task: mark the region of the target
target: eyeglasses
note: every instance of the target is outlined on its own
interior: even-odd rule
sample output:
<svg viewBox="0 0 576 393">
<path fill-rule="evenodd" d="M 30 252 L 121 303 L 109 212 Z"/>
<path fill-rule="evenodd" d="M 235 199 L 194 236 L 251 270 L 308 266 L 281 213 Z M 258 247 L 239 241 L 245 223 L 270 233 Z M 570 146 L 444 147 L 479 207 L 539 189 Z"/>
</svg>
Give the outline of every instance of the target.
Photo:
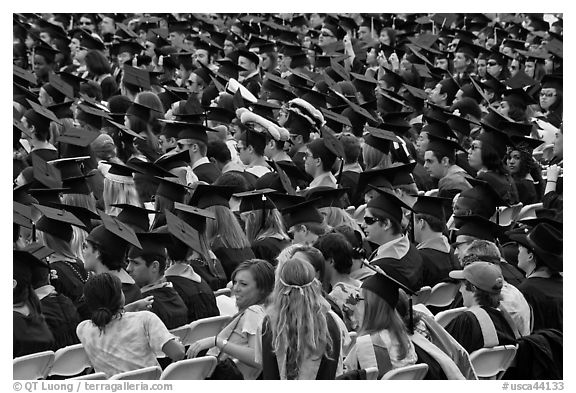
<svg viewBox="0 0 576 393">
<path fill-rule="evenodd" d="M 381 219 L 376 217 L 366 216 L 365 215 L 364 220 L 365 224 L 369 225 L 373 225 L 375 222 L 380 221 L 381 221 Z"/>
<path fill-rule="evenodd" d="M 321 32 L 321 36 L 328 37 L 335 37 L 334 35 L 328 32 Z"/>
<path fill-rule="evenodd" d="M 499 64 L 496 62 L 490 61 L 486 63 L 488 64 L 486 65 L 491 66 L 495 66 Z"/>
<path fill-rule="evenodd" d="M 470 147 L 471 152 L 472 151 L 479 150 L 481 149 L 481 146 L 472 144 Z"/>
<path fill-rule="evenodd" d="M 551 98 L 556 96 L 556 93 L 548 92 L 540 92 L 539 96 L 542 97 L 544 97 Z"/>
<path fill-rule="evenodd" d="M 80 21 L 79 24 L 82 25 L 91 25 L 94 24 L 90 21 Z"/>
</svg>

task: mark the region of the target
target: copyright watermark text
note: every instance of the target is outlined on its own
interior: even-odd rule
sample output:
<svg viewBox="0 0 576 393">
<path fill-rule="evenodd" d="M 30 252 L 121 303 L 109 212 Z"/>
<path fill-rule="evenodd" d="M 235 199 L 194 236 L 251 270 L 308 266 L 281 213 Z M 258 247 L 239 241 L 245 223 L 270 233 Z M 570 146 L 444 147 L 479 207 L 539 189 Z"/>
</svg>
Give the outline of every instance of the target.
<svg viewBox="0 0 576 393">
<path fill-rule="evenodd" d="M 539 382 L 538 381 L 534 382 L 516 383 L 504 382 L 502 384 L 502 389 L 506 391 L 510 390 L 515 391 L 559 391 L 564 390 L 564 382 L 560 381 L 561 382 Z"/>
<path fill-rule="evenodd" d="M 73 393 L 71 392 L 98 391 L 108 392 L 131 391 L 172 391 L 173 387 L 171 383 L 159 383 L 145 382 L 123 381 L 106 382 L 86 381 L 30 381 L 26 382 L 13 382 L 13 390 L 17 392 L 23 391 L 30 392 L 42 391 L 61 392 Z"/>
</svg>

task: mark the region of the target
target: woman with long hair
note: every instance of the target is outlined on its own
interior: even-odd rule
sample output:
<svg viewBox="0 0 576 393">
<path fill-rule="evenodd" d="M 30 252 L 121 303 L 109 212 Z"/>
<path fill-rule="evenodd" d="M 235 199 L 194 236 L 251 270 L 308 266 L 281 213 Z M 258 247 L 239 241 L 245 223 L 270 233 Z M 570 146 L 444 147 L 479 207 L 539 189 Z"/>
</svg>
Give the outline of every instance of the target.
<svg viewBox="0 0 576 393">
<path fill-rule="evenodd" d="M 158 366 L 157 353 L 164 353 L 174 361 L 182 360 L 185 354 L 184 347 L 175 336 L 171 334 L 157 315 L 149 311 L 125 312 L 124 307 L 125 299 L 120 279 L 111 273 L 101 273 L 89 279 L 84 289 L 84 295 L 90 314 L 89 318 L 80 323 L 77 328 L 77 334 L 89 359 L 96 372 L 104 372 L 108 378 L 116 374 L 153 366 Z"/>
<path fill-rule="evenodd" d="M 377 366 L 379 379 L 387 372 L 397 368 L 415 364 L 417 360 L 415 349 L 409 337 L 405 325 L 396 309 L 399 297 L 399 290 L 396 284 L 381 274 L 375 274 L 365 279 L 361 287 L 361 294 L 364 299 L 365 306 L 363 320 L 358 335 L 356 343 L 350 351 L 344 363 L 347 370 L 353 370 Z M 364 355 L 373 355 L 368 357 Z"/>
<path fill-rule="evenodd" d="M 491 125 L 497 122 L 500 116 L 495 110 L 491 108 L 489 113 L 485 118 L 483 122 L 483 131 L 474 139 L 468 152 L 468 161 L 471 167 L 478 171 L 476 179 L 488 182 L 500 197 L 502 204 L 511 205 L 518 203 L 519 197 L 516 185 L 505 165 L 506 146 L 511 144 L 507 135 L 496 129 Z"/>
<path fill-rule="evenodd" d="M 338 326 L 330 311 L 330 306 L 323 296 L 320 282 L 315 279 L 315 271 L 311 264 L 301 259 L 293 258 L 278 267 L 272 301 L 267 310 L 267 315 L 262 327 L 262 349 L 261 358 L 263 369 L 263 379 L 287 380 L 334 379 L 342 356 L 340 342 L 341 338 Z"/>
<path fill-rule="evenodd" d="M 13 250 L 13 357 L 18 357 L 46 350 L 51 350 L 53 346 L 54 338 L 41 312 L 40 302 L 31 285 L 32 279 L 32 270 L 35 265 L 46 265 L 28 252 L 24 250 Z"/>
<path fill-rule="evenodd" d="M 132 174 L 134 171 L 122 164 L 107 162 L 111 166 L 104 176 L 103 200 L 106 214 L 114 216 L 118 215 L 122 209 L 111 205 L 120 204 L 127 204 L 140 207 L 143 207 L 135 185 L 134 179 Z"/>
<path fill-rule="evenodd" d="M 102 94 L 102 98 L 105 102 L 112 96 L 118 92 L 118 86 L 114 78 L 111 74 L 111 65 L 102 52 L 98 50 L 89 50 L 85 58 L 86 67 L 89 73 L 87 79 L 94 81 L 100 86 Z"/>
<path fill-rule="evenodd" d="M 537 203 L 541 200 L 543 179 L 542 179 L 540 166 L 534 159 L 532 155 L 532 149 L 529 149 L 528 146 L 517 145 L 516 148 L 509 149 L 506 159 L 508 169 L 516 185 L 518 192 L 519 200 L 523 205 L 527 205 Z"/>
<path fill-rule="evenodd" d="M 240 215 L 244 222 L 246 236 L 251 245 L 252 250 L 257 258 L 268 260 L 271 264 L 276 265 L 276 258 L 282 249 L 290 244 L 290 238 L 287 233 L 281 214 L 267 199 L 262 203 L 263 194 L 257 190 L 246 193 L 234 195 L 242 196 L 242 201 L 240 204 Z"/>
<path fill-rule="evenodd" d="M 222 329 L 218 335 L 199 340 L 191 345 L 187 353 L 189 358 L 196 357 L 202 351 L 208 349 L 207 355 L 216 355 L 221 360 L 228 358 L 234 358 L 238 360 L 237 367 L 247 381 L 257 379 L 262 370 L 262 365 L 256 360 L 255 355 L 258 339 L 258 333 L 265 316 L 265 307 L 274 286 L 274 268 L 269 262 L 258 259 L 251 259 L 240 264 L 232 274 L 233 290 L 239 312 L 235 315 L 230 323 Z"/>
</svg>

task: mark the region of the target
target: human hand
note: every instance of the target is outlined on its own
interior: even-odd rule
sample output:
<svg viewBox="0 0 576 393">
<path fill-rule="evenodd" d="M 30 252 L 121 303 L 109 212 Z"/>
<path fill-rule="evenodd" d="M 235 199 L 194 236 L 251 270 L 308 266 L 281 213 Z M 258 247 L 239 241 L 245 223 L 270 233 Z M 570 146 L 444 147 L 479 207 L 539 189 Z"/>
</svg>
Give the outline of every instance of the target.
<svg viewBox="0 0 576 393">
<path fill-rule="evenodd" d="M 197 357 L 199 353 L 213 346 L 214 344 L 215 337 L 213 335 L 212 337 L 208 337 L 195 342 L 191 344 L 187 352 L 187 357 L 188 359 Z"/>
<path fill-rule="evenodd" d="M 154 296 L 151 295 L 136 301 L 129 304 L 124 307 L 125 310 L 130 312 L 135 311 L 140 311 L 149 310 L 152 308 L 152 304 L 154 300 Z"/>
<path fill-rule="evenodd" d="M 396 52 L 392 53 L 388 59 L 392 66 L 392 70 L 395 71 L 396 71 L 399 69 L 400 61 L 397 54 L 395 53 Z"/>
<path fill-rule="evenodd" d="M 561 168 L 558 165 L 554 164 L 547 168 L 547 172 L 546 173 L 548 182 L 556 182 L 561 172 Z"/>
</svg>

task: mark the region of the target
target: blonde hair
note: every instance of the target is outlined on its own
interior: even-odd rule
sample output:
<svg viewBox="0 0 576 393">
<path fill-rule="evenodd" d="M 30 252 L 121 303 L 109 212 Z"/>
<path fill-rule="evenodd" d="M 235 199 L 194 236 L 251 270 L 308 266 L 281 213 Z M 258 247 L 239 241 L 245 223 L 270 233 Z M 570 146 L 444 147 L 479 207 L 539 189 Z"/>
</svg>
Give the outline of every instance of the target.
<svg viewBox="0 0 576 393">
<path fill-rule="evenodd" d="M 282 217 L 277 209 L 268 209 L 264 210 L 260 209 L 248 212 L 245 221 L 247 239 L 251 244 L 260 239 L 276 235 L 280 235 L 284 241 L 285 240 L 289 239 Z M 264 225 L 261 224 L 264 220 Z"/>
<path fill-rule="evenodd" d="M 363 232 L 360 226 L 344 209 L 335 207 L 324 207 L 319 209 L 320 213 L 324 216 L 324 221 L 327 226 L 331 228 L 335 228 L 339 226 L 345 226 L 349 227 L 358 232 L 363 233 Z"/>
<path fill-rule="evenodd" d="M 365 143 L 364 143 L 362 147 L 362 153 L 365 166 L 365 170 L 373 169 L 378 168 L 388 168 L 391 164 L 391 160 L 390 156 L 375 148 Z"/>
<path fill-rule="evenodd" d="M 277 354 L 286 353 L 286 379 L 297 379 L 305 357 L 321 358 L 325 353 L 328 357 L 334 346 L 328 330 L 327 315 L 330 309 L 328 302 L 322 296 L 321 284 L 316 280 L 314 267 L 308 262 L 298 258 L 293 258 L 278 266 L 275 285 L 272 297 L 272 302 L 267 311 L 270 318 L 270 326 L 272 330 L 272 351 Z"/>
<path fill-rule="evenodd" d="M 113 216 L 117 216 L 121 212 L 121 208 L 110 206 L 113 204 L 129 204 L 134 206 L 143 207 L 134 184 L 127 184 L 116 182 L 106 177 L 104 179 L 103 198 L 105 209 L 105 213 Z"/>
</svg>

